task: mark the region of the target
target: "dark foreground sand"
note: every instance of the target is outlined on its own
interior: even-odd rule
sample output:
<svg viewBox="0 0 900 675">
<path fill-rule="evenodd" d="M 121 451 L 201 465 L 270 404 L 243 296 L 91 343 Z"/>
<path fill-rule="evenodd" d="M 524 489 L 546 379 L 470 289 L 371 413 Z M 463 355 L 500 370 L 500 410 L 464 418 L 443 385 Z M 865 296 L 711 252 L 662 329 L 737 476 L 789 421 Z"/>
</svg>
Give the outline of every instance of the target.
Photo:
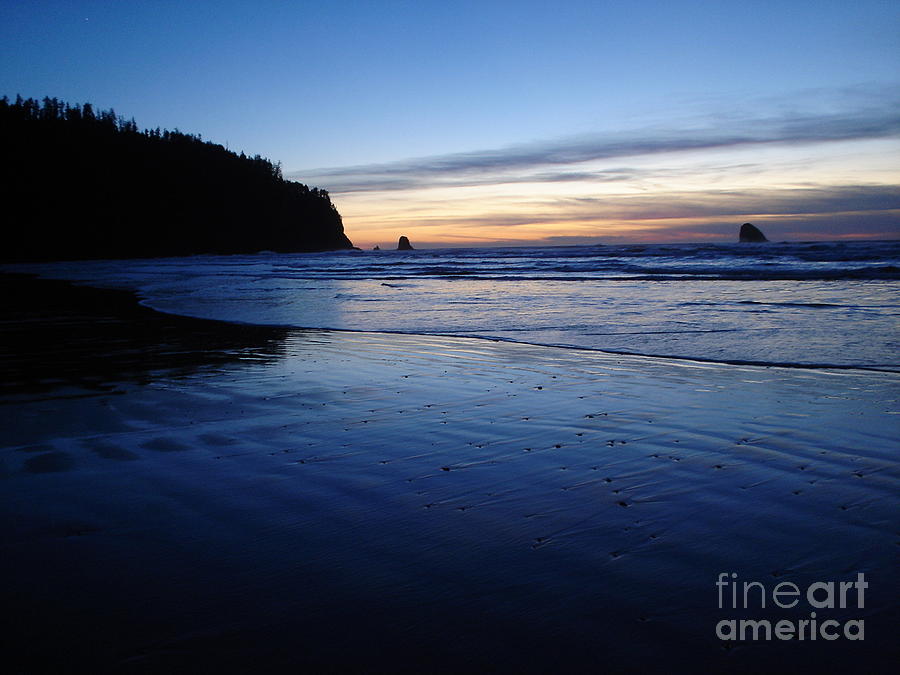
<svg viewBox="0 0 900 675">
<path fill-rule="evenodd" d="M 756 672 L 887 672 L 897 661 L 900 464 L 897 459 L 899 377 L 893 373 L 767 369 L 636 358 L 466 339 L 254 328 L 168 317 L 137 307 L 129 295 L 6 277 L 0 408 L 1 605 L 9 622 L 4 672 L 690 672 L 703 669 Z M 794 609 L 719 609 L 716 581 L 723 571 L 773 590 L 776 584 L 866 580 L 865 605 L 816 611 L 804 600 Z M 821 619 L 864 620 L 864 640 L 720 641 L 714 632 L 720 619 L 809 619 L 811 610 Z"/>
</svg>

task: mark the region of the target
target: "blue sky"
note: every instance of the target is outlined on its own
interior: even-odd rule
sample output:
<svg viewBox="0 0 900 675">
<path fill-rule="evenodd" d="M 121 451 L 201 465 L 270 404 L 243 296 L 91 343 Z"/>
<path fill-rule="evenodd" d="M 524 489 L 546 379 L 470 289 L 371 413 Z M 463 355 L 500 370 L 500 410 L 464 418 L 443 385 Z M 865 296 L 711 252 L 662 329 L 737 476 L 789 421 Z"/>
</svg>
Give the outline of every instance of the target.
<svg viewBox="0 0 900 675">
<path fill-rule="evenodd" d="M 732 239 L 739 223 L 751 218 L 780 238 L 900 237 L 900 3 L 867 1 L 691 2 L 226 2 L 36 2 L 2 0 L 0 7 L 0 93 L 92 103 L 136 119 L 140 126 L 178 128 L 278 162 L 291 177 L 329 189 L 356 244 L 387 244 L 403 233 L 418 241 L 437 245 L 591 241 Z"/>
</svg>

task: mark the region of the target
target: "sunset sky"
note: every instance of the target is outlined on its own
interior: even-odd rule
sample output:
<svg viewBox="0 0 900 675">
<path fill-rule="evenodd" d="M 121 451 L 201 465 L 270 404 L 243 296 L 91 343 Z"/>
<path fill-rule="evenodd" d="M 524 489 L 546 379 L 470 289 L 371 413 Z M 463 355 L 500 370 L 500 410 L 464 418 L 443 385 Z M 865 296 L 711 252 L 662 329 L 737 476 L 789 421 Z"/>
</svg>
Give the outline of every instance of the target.
<svg viewBox="0 0 900 675">
<path fill-rule="evenodd" d="M 419 246 L 583 243 L 629 241 L 734 241 L 740 223 L 753 221 L 773 239 L 900 238 L 900 2 L 865 0 L 767 1 L 475 2 L 165 2 L 0 1 L 0 95 L 47 96 L 114 109 L 145 127 L 176 128 L 281 163 L 285 176 L 329 190 L 355 245 L 391 247 L 402 233 Z M 48 178 L 65 180 L 66 166 L 47 166 Z"/>
</svg>

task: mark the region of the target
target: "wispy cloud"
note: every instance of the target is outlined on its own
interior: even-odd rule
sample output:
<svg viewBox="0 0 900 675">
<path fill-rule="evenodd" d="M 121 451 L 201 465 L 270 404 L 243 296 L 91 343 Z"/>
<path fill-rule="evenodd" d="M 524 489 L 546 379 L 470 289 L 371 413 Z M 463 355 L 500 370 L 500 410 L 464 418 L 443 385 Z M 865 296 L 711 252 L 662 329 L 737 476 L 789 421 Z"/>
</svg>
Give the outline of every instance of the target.
<svg viewBox="0 0 900 675">
<path fill-rule="evenodd" d="M 858 212 L 900 211 L 900 191 L 894 186 L 829 186 L 794 189 L 709 190 L 699 194 L 685 193 L 646 195 L 602 199 L 589 197 L 572 197 L 570 209 L 560 204 L 560 210 L 584 215 L 601 214 L 606 218 L 633 220 L 696 219 L 721 216 L 782 215 L 802 214 L 807 215 Z"/>
<path fill-rule="evenodd" d="M 625 181 L 633 177 L 634 169 L 590 170 L 582 167 L 589 162 L 689 151 L 708 150 L 767 144 L 789 145 L 883 138 L 900 135 L 900 94 L 887 91 L 880 100 L 853 110 L 811 113 L 784 112 L 762 117 L 734 114 L 714 116 L 704 121 L 670 127 L 657 126 L 618 132 L 601 133 L 548 140 L 493 149 L 416 158 L 394 162 L 294 172 L 291 176 L 299 180 L 319 184 L 333 193 L 376 192 L 442 187 L 474 186 L 525 182 L 542 183 Z"/>
<path fill-rule="evenodd" d="M 701 193 L 666 193 L 617 196 L 600 198 L 576 197 L 537 199 L 530 200 L 525 207 L 508 210 L 500 208 L 481 213 L 474 219 L 468 215 L 418 215 L 417 222 L 419 227 L 464 229 L 468 228 L 503 227 L 566 223 L 570 224 L 624 221 L 635 223 L 644 221 L 689 220 L 698 222 L 725 217 L 732 225 L 739 218 L 778 216 L 804 217 L 839 214 L 882 213 L 896 221 L 900 208 L 900 192 L 894 186 L 825 186 L 794 189 L 712 190 Z"/>
</svg>

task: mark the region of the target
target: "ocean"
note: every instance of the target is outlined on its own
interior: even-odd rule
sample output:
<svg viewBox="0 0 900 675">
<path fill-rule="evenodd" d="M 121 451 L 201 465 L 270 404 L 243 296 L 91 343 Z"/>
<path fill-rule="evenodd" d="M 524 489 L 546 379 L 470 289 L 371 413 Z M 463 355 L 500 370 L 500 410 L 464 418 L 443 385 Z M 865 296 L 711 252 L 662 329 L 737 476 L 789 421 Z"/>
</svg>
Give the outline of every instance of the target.
<svg viewBox="0 0 900 675">
<path fill-rule="evenodd" d="M 900 371 L 900 240 L 749 244 L 607 245 L 563 247 L 457 248 L 405 251 L 351 251 L 314 254 L 271 254 L 9 265 L 5 269 L 136 291 L 146 305 L 161 311 L 200 318 L 306 328 L 473 337 L 628 354 L 731 363 L 809 367 L 859 368 Z"/>
</svg>

